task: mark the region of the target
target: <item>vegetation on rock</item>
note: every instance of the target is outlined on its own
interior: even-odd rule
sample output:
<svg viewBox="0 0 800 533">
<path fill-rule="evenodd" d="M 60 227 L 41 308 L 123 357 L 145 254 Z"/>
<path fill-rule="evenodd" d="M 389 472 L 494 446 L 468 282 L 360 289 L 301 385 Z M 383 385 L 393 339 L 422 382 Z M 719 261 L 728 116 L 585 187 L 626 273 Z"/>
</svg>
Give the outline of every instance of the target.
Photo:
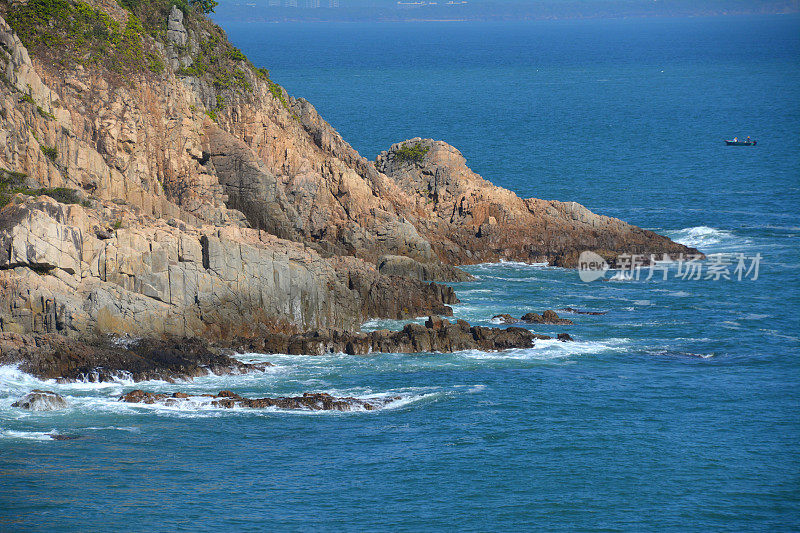
<svg viewBox="0 0 800 533">
<path fill-rule="evenodd" d="M 31 196 L 39 196 L 43 195 L 48 196 L 61 203 L 68 204 L 80 204 L 85 206 L 89 203 L 81 198 L 77 190 L 62 187 L 54 188 L 38 188 L 32 189 L 26 186 L 25 182 L 28 176 L 23 173 L 6 170 L 0 168 L 0 208 L 4 207 L 10 202 L 14 195 L 19 193 Z"/>
<path fill-rule="evenodd" d="M 423 146 L 419 143 L 412 145 L 405 144 L 395 152 L 395 158 L 400 161 L 421 162 L 430 149 Z"/>
<path fill-rule="evenodd" d="M 77 63 L 87 65 L 98 65 L 127 76 L 131 73 L 149 71 L 160 75 L 164 70 L 164 62 L 153 43 L 146 38 L 148 34 L 156 39 L 166 35 L 168 13 L 174 4 L 188 16 L 195 11 L 203 14 L 211 12 L 216 4 L 213 0 L 118 0 L 120 5 L 128 10 L 127 19 L 123 22 L 117 20 L 101 8 L 97 8 L 82 0 L 29 0 L 25 3 L 0 0 L 0 8 L 9 24 L 30 51 L 49 58 L 56 64 L 67 67 Z M 245 57 L 241 54 L 231 53 L 232 58 Z M 232 51 L 239 52 L 233 46 L 227 45 Z"/>
<path fill-rule="evenodd" d="M 58 155 L 58 151 L 57 148 L 53 147 L 45 146 L 41 146 L 41 150 L 50 160 L 55 161 Z"/>
<path fill-rule="evenodd" d="M 281 86 L 268 79 L 269 88 L 272 95 L 281 102 L 284 107 L 288 109 L 288 103 L 285 98 L 283 90 Z"/>
<path fill-rule="evenodd" d="M 28 49 L 51 59 L 57 64 L 69 66 L 75 63 L 101 65 L 115 72 L 126 73 L 143 69 L 147 64 L 143 37 L 144 29 L 138 17 L 131 12 L 124 25 L 104 12 L 83 1 L 59 0 L 30 0 L 26 3 L 16 3 L 6 6 L 6 19 Z"/>
<path fill-rule="evenodd" d="M 187 77 L 207 77 L 217 90 L 237 88 L 248 91 L 252 88 L 244 72 L 235 64 L 246 58 L 239 50 L 235 48 L 225 39 L 221 29 L 215 28 L 211 30 L 218 29 L 218 33 L 209 33 L 208 37 L 200 42 L 200 50 L 190 67 L 181 67 L 176 71 L 176 75 Z"/>
</svg>

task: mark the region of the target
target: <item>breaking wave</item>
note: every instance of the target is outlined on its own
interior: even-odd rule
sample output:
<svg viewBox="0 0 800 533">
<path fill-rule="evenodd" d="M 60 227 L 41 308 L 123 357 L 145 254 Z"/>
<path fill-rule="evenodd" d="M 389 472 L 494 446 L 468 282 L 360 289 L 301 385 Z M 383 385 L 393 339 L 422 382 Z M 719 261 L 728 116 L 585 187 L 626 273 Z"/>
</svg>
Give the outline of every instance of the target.
<svg viewBox="0 0 800 533">
<path fill-rule="evenodd" d="M 706 226 L 697 226 L 674 231 L 665 231 L 664 233 L 676 242 L 691 247 L 697 248 L 703 252 L 725 250 L 750 244 L 749 240 L 737 236 L 732 232 Z"/>
</svg>

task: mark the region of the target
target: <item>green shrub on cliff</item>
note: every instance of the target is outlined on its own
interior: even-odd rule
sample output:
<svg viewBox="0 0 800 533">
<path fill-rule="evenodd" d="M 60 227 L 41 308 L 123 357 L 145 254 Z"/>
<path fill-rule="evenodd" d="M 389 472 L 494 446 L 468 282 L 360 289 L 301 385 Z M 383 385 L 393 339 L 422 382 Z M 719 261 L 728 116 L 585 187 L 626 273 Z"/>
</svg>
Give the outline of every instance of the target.
<svg viewBox="0 0 800 533">
<path fill-rule="evenodd" d="M 158 55 L 153 53 L 148 53 L 148 67 L 150 71 L 159 74 L 163 73 L 165 69 L 165 65 L 161 59 Z"/>
<path fill-rule="evenodd" d="M 175 75 L 183 77 L 205 77 L 217 90 L 240 89 L 247 91 L 251 90 L 251 84 L 247 79 L 245 72 L 237 65 L 247 58 L 237 49 L 228 43 L 221 28 L 215 25 L 211 25 L 206 29 L 208 36 L 200 42 L 200 49 L 189 67 L 181 67 L 176 70 Z"/>
<path fill-rule="evenodd" d="M 419 143 L 417 143 L 412 146 L 404 144 L 402 147 L 395 152 L 395 159 L 400 161 L 421 162 L 429 150 L 429 147 L 424 147 Z"/>
<path fill-rule="evenodd" d="M 239 62 L 241 61 L 245 61 L 247 60 L 246 56 L 238 49 L 234 48 L 228 52 L 228 56 L 231 60 Z"/>
<path fill-rule="evenodd" d="M 69 66 L 74 63 L 99 64 L 113 71 L 123 73 L 142 70 L 147 66 L 144 39 L 144 29 L 138 17 L 130 12 L 124 26 L 104 12 L 80 0 L 30 0 L 26 3 L 14 3 L 7 9 L 6 18 L 9 24 L 19 36 L 27 48 L 63 66 Z"/>
<path fill-rule="evenodd" d="M 77 190 L 67 188 L 59 187 L 57 188 L 29 189 L 24 191 L 18 191 L 30 196 L 39 196 L 43 195 L 48 196 L 63 204 L 79 204 L 86 205 L 87 202 L 82 201 Z"/>
<path fill-rule="evenodd" d="M 270 80 L 266 80 L 268 81 L 270 91 L 273 96 L 280 101 L 285 108 L 288 109 L 288 103 L 284 95 L 282 87 L 276 83 Z"/>
<path fill-rule="evenodd" d="M 41 150 L 44 154 L 47 157 L 53 161 L 55 161 L 58 155 L 58 151 L 56 147 L 51 147 L 42 145 Z"/>
<path fill-rule="evenodd" d="M 0 209 L 8 204 L 15 194 L 21 193 L 30 196 L 39 196 L 43 195 L 48 196 L 61 203 L 68 204 L 80 204 L 86 206 L 89 202 L 81 199 L 79 192 L 73 189 L 60 187 L 54 188 L 42 188 L 32 189 L 24 185 L 28 175 L 18 172 L 10 171 L 0 168 Z"/>
<path fill-rule="evenodd" d="M 26 190 L 24 183 L 27 176 L 26 174 L 7 170 L 0 168 L 0 209 L 10 202 L 14 194 Z"/>
</svg>

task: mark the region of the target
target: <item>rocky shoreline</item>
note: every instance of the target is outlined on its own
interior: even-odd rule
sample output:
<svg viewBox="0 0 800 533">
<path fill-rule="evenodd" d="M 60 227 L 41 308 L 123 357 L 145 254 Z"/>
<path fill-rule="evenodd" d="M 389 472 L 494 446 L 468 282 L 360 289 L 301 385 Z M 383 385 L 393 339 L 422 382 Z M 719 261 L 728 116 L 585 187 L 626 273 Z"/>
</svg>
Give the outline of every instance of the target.
<svg viewBox="0 0 800 533">
<path fill-rule="evenodd" d="M 450 321 L 437 316 L 430 316 L 424 324 L 411 323 L 404 326 L 401 331 L 379 330 L 368 332 L 345 332 L 341 331 L 319 332 L 292 335 L 278 334 L 271 335 L 258 342 L 251 342 L 240 347 L 240 351 L 250 351 L 262 353 L 278 353 L 316 355 L 328 353 L 345 353 L 351 355 L 364 355 L 372 353 L 399 353 L 450 352 L 468 350 L 499 351 L 516 348 L 528 348 L 534 345 L 535 340 L 548 340 L 552 337 L 535 333 L 527 329 L 516 327 L 505 328 L 473 326 L 463 320 Z M 559 334 L 558 340 L 568 341 L 573 340 L 569 335 Z"/>
<path fill-rule="evenodd" d="M 293 334 L 275 333 L 239 344 L 212 345 L 196 338 L 144 339 L 110 339 L 92 344 L 57 335 L 25 335 L 0 332 L 0 365 L 18 365 L 21 370 L 40 379 L 54 379 L 61 382 L 87 381 L 96 382 L 164 380 L 168 382 L 183 381 L 210 374 L 223 375 L 263 371 L 270 363 L 247 364 L 232 357 L 237 353 L 254 352 L 267 354 L 318 355 L 329 353 L 345 353 L 351 355 L 365 355 L 373 353 L 405 353 L 450 352 L 466 350 L 498 351 L 532 347 L 537 339 L 547 340 L 552 338 L 517 327 L 504 328 L 473 326 L 462 320 L 451 321 L 432 315 L 424 324 L 409 323 L 401 331 L 379 330 L 367 333 L 330 330 Z M 560 333 L 557 338 L 562 341 L 573 340 L 568 334 Z"/>
<path fill-rule="evenodd" d="M 197 339 L 142 339 L 134 341 L 112 340 L 91 344 L 58 335 L 28 335 L 0 333 L 0 365 L 19 365 L 19 369 L 40 379 L 54 379 L 61 382 L 74 382 L 78 381 L 97 382 L 162 380 L 167 382 L 184 381 L 210 374 L 221 375 L 263 371 L 269 363 L 256 365 L 243 363 Z"/>
</svg>

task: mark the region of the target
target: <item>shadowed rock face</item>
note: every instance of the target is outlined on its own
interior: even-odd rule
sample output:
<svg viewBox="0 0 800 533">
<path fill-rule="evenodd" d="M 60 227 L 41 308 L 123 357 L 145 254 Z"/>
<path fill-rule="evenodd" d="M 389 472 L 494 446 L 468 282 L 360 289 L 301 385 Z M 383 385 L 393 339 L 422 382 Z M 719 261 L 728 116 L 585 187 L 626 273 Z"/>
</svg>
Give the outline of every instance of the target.
<svg viewBox="0 0 800 533">
<path fill-rule="evenodd" d="M 559 266 L 576 266 L 581 251 L 591 250 L 611 260 L 621 253 L 637 254 L 689 254 L 697 251 L 675 243 L 667 238 L 616 219 L 597 215 L 577 203 L 520 198 L 510 191 L 493 185 L 469 169 L 463 156 L 457 149 L 441 141 L 416 138 L 392 146 L 390 150 L 382 152 L 375 161 L 377 169 L 391 178 L 404 190 L 414 195 L 417 204 L 430 214 L 419 221 L 420 233 L 428 238 L 437 254 L 447 263 L 464 264 L 497 261 L 501 259 L 529 262 L 547 262 Z M 417 160 L 399 157 L 404 148 L 418 146 L 424 154 Z"/>
</svg>

